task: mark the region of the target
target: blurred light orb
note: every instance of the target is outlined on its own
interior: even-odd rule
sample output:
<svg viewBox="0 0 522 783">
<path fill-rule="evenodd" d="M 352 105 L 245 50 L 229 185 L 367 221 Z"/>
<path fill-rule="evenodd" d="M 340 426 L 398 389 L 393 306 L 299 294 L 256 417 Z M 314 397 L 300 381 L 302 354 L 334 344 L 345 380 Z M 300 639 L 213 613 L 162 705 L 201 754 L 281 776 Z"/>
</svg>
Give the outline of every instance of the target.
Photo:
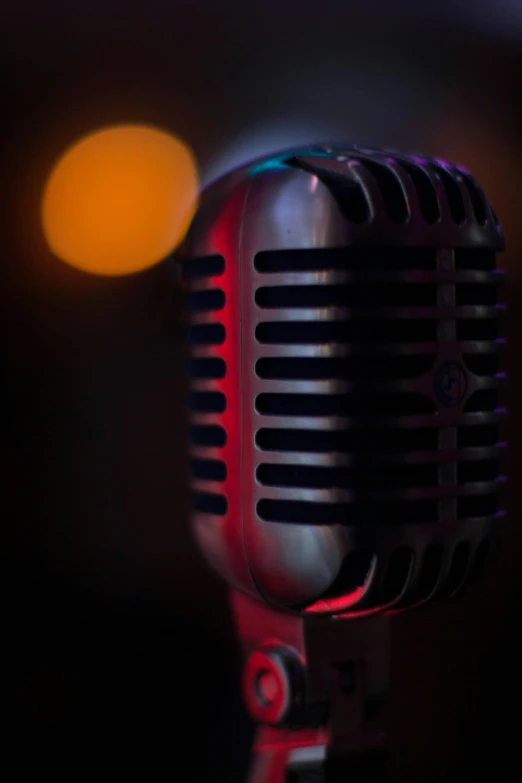
<svg viewBox="0 0 522 783">
<path fill-rule="evenodd" d="M 68 264 L 84 271 L 100 275 L 125 275 L 151 267 L 169 255 L 184 237 L 197 206 L 199 187 L 197 166 L 192 152 L 181 140 L 159 129 L 142 125 L 122 125 L 99 130 L 81 139 L 65 151 L 52 170 L 45 187 L 42 204 L 42 221 L 45 238 L 53 253 Z"/>
</svg>

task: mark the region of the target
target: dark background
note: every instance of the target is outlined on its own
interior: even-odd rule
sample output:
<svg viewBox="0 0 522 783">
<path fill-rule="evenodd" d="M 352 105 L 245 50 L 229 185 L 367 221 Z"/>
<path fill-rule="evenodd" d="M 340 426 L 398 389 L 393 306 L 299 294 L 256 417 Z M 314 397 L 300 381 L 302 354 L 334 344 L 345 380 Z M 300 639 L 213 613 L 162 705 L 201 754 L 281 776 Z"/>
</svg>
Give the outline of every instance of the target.
<svg viewBox="0 0 522 783">
<path fill-rule="evenodd" d="M 99 774 L 134 767 L 139 756 L 147 761 L 146 778 L 185 780 L 241 781 L 252 728 L 241 708 L 237 686 L 239 661 L 227 608 L 225 587 L 205 568 L 191 540 L 187 520 L 184 411 L 179 322 L 181 300 L 170 262 L 129 278 L 95 278 L 64 266 L 47 251 L 39 224 L 39 205 L 45 178 L 64 147 L 92 129 L 119 122 L 151 122 L 182 136 L 196 151 L 204 183 L 237 162 L 298 142 L 342 140 L 419 150 L 465 164 L 482 183 L 505 228 L 508 249 L 501 261 L 509 273 L 510 461 L 509 521 L 503 548 L 480 590 L 455 605 L 428 608 L 396 617 L 393 637 L 392 742 L 404 771 L 418 781 L 504 779 L 511 764 L 517 770 L 521 696 L 519 624 L 522 586 L 519 473 L 521 460 L 520 375 L 522 207 L 522 5 L 514 0 L 455 2 L 264 0 L 39 1 L 7 0 L 0 12 L 1 157 L 3 197 L 0 264 L 1 380 L 0 546 L 2 561 L 2 711 L 7 722 L 2 755 L 17 762 L 12 780 L 22 779 L 24 767 L 36 765 L 41 773 L 74 777 L 93 764 Z"/>
</svg>

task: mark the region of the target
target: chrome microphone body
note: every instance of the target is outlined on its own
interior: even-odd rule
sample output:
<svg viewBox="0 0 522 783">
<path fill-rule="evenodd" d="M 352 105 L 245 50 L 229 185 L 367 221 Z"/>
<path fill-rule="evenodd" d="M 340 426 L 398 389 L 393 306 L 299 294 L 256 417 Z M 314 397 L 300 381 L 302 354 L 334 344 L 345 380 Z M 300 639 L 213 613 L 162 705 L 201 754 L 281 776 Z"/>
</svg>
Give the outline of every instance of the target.
<svg viewBox="0 0 522 783">
<path fill-rule="evenodd" d="M 500 461 L 505 448 L 498 431 L 504 415 L 502 388 L 499 285 L 503 279 L 494 259 L 504 242 L 495 214 L 473 177 L 461 168 L 424 156 L 346 146 L 321 145 L 292 150 L 246 165 L 206 189 L 184 248 L 189 313 L 192 501 L 194 534 L 206 559 L 231 586 L 232 607 L 245 658 L 243 692 L 248 711 L 260 724 L 249 783 L 282 783 L 291 769 L 295 780 L 384 780 L 387 761 L 383 705 L 388 675 L 387 643 L 390 612 L 463 592 L 479 577 L 503 520 Z"/>
</svg>

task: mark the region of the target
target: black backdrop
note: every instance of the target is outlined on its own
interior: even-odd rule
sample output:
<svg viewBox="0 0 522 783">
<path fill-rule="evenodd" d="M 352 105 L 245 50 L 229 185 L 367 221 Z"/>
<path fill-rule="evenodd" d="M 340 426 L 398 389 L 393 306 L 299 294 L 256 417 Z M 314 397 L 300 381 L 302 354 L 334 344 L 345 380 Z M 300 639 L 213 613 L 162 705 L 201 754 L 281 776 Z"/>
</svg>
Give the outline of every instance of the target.
<svg viewBox="0 0 522 783">
<path fill-rule="evenodd" d="M 176 2 L 22 1 L 2 6 L 1 72 L 3 119 L 0 127 L 3 197 L 0 267 L 1 352 L 1 519 L 3 667 L 4 758 L 16 760 L 17 779 L 28 764 L 47 774 L 77 776 L 93 763 L 104 774 L 108 757 L 125 771 L 145 755 L 149 780 L 158 768 L 171 779 L 241 781 L 252 731 L 238 697 L 239 660 L 227 610 L 225 587 L 205 568 L 191 540 L 187 522 L 185 436 L 179 326 L 180 296 L 169 263 L 127 279 L 94 278 L 63 266 L 47 251 L 39 226 L 39 201 L 46 176 L 59 152 L 76 137 L 107 124 L 131 121 L 155 123 L 185 137 L 198 155 L 204 181 L 246 158 L 296 142 L 335 139 L 416 149 L 464 163 L 483 184 L 505 228 L 508 250 L 502 260 L 509 274 L 510 460 L 509 523 L 502 551 L 481 589 L 456 605 L 431 607 L 396 618 L 393 638 L 392 741 L 404 770 L 419 781 L 484 779 L 516 762 L 521 691 L 517 634 L 522 583 L 518 473 L 522 443 L 518 409 L 522 225 L 520 220 L 522 41 L 522 11 L 509 2 L 403 2 L 222 1 Z"/>
</svg>

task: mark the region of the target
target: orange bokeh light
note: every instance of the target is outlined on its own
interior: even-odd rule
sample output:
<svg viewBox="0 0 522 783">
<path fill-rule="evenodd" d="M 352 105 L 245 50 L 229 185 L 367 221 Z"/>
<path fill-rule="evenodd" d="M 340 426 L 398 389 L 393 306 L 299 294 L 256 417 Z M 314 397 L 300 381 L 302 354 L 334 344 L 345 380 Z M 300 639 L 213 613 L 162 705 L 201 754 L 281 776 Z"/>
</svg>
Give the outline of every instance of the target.
<svg viewBox="0 0 522 783">
<path fill-rule="evenodd" d="M 192 153 L 184 143 L 168 133 L 149 126 L 127 125 L 102 129 L 80 140 L 66 151 L 54 167 L 46 184 L 42 205 L 42 218 L 44 234 L 53 253 L 68 264 L 88 272 L 103 275 L 124 275 L 150 267 L 165 258 L 182 240 L 196 209 L 199 187 L 197 167 Z"/>
</svg>

